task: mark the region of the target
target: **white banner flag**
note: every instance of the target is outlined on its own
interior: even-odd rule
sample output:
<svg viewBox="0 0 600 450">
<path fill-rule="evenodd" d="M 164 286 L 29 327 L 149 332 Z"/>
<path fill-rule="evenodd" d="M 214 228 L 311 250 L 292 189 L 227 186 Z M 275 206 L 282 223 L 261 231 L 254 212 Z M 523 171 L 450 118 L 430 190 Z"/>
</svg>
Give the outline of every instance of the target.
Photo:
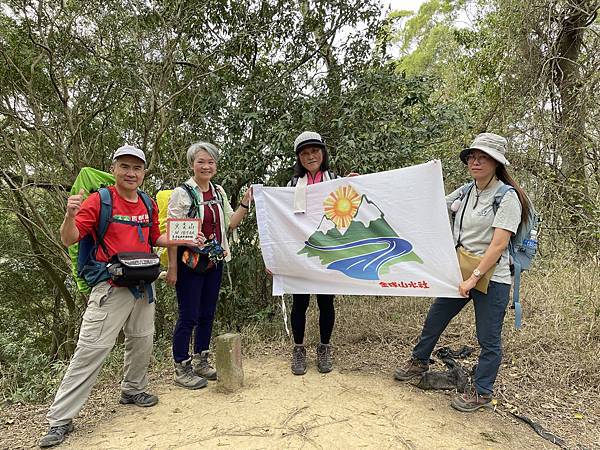
<svg viewBox="0 0 600 450">
<path fill-rule="evenodd" d="M 306 213 L 294 213 L 295 188 L 266 187 L 262 185 L 253 185 L 261 247 L 266 267 L 273 273 L 273 296 L 288 293 L 307 293 L 396 296 L 458 297 L 458 286 L 461 279 L 445 201 L 441 165 L 440 161 L 432 161 L 425 164 L 379 173 L 343 178 L 311 185 L 306 188 Z"/>
</svg>

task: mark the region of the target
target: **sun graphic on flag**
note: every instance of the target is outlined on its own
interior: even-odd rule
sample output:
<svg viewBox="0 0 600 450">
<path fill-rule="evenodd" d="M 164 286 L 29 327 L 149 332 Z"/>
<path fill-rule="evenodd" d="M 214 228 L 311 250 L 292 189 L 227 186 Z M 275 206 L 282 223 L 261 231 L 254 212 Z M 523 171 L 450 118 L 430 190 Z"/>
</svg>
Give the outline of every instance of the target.
<svg viewBox="0 0 600 450">
<path fill-rule="evenodd" d="M 334 222 L 337 228 L 347 228 L 356 214 L 360 203 L 360 195 L 350 186 L 342 186 L 334 192 L 330 193 L 323 203 L 326 217 Z"/>
</svg>

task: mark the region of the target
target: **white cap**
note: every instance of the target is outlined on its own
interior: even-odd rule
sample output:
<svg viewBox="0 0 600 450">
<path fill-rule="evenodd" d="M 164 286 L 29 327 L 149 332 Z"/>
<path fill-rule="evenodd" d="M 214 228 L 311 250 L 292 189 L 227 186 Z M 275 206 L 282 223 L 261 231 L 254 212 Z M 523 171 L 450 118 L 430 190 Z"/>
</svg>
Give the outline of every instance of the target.
<svg viewBox="0 0 600 450">
<path fill-rule="evenodd" d="M 311 131 L 304 131 L 295 139 L 294 146 L 295 153 L 298 154 L 304 147 L 311 146 L 316 146 L 321 148 L 325 148 L 325 144 L 322 138 L 318 133 Z"/>
<path fill-rule="evenodd" d="M 113 156 L 113 161 L 122 156 L 130 155 L 138 158 L 142 160 L 145 164 L 146 162 L 145 155 L 143 151 L 133 146 L 128 145 L 124 145 L 116 150 Z"/>
</svg>

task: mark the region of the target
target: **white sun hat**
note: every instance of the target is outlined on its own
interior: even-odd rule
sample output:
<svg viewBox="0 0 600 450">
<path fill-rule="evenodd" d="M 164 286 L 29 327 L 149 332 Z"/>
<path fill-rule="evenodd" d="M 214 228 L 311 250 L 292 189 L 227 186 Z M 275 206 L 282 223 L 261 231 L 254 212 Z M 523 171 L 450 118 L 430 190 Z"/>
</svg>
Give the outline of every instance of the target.
<svg viewBox="0 0 600 450">
<path fill-rule="evenodd" d="M 507 140 L 502 136 L 492 133 L 482 133 L 477 135 L 471 145 L 471 146 L 461 151 L 460 158 L 464 164 L 467 164 L 467 157 L 472 150 L 479 150 L 487 154 L 497 161 L 506 166 L 510 165 L 509 161 L 506 159 L 505 155 L 507 147 Z"/>
</svg>

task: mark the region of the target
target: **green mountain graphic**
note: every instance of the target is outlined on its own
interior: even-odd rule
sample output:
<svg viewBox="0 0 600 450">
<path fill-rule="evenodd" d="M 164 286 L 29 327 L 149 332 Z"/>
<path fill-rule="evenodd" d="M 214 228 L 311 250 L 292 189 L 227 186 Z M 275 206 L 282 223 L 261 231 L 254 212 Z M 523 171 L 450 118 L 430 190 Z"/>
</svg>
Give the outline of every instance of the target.
<svg viewBox="0 0 600 450">
<path fill-rule="evenodd" d="M 372 221 L 367 228 L 362 222 L 357 221 L 353 221 L 343 235 L 336 227 L 331 229 L 325 233 L 319 230 L 315 232 L 309 237 L 308 242 L 313 245 L 320 246 L 331 246 L 340 245 L 365 239 L 376 237 L 398 237 L 395 232 L 383 218 Z M 324 215 L 322 220 L 328 220 Z"/>
<path fill-rule="evenodd" d="M 324 215 L 316 230 L 308 239 L 307 244 L 297 253 L 300 255 L 305 254 L 309 257 L 318 257 L 322 265 L 327 265 L 343 260 L 360 260 L 359 264 L 371 255 L 375 256 L 390 249 L 390 238 L 396 246 L 402 241 L 402 245 L 411 249 L 405 253 L 395 255 L 390 255 L 383 265 L 379 264 L 378 274 L 382 275 L 388 273 L 393 265 L 403 262 L 411 262 L 423 263 L 422 259 L 412 250 L 412 246 L 408 241 L 401 239 L 384 218 L 383 212 L 363 195 L 356 215 L 343 234 L 336 228 L 334 223 Z M 340 270 L 352 277 L 362 278 L 366 277 L 364 270 L 358 274 L 353 273 L 360 269 L 348 267 Z M 372 278 L 376 275 L 371 273 L 368 277 Z M 339 248 L 344 245 L 347 248 Z"/>
</svg>

